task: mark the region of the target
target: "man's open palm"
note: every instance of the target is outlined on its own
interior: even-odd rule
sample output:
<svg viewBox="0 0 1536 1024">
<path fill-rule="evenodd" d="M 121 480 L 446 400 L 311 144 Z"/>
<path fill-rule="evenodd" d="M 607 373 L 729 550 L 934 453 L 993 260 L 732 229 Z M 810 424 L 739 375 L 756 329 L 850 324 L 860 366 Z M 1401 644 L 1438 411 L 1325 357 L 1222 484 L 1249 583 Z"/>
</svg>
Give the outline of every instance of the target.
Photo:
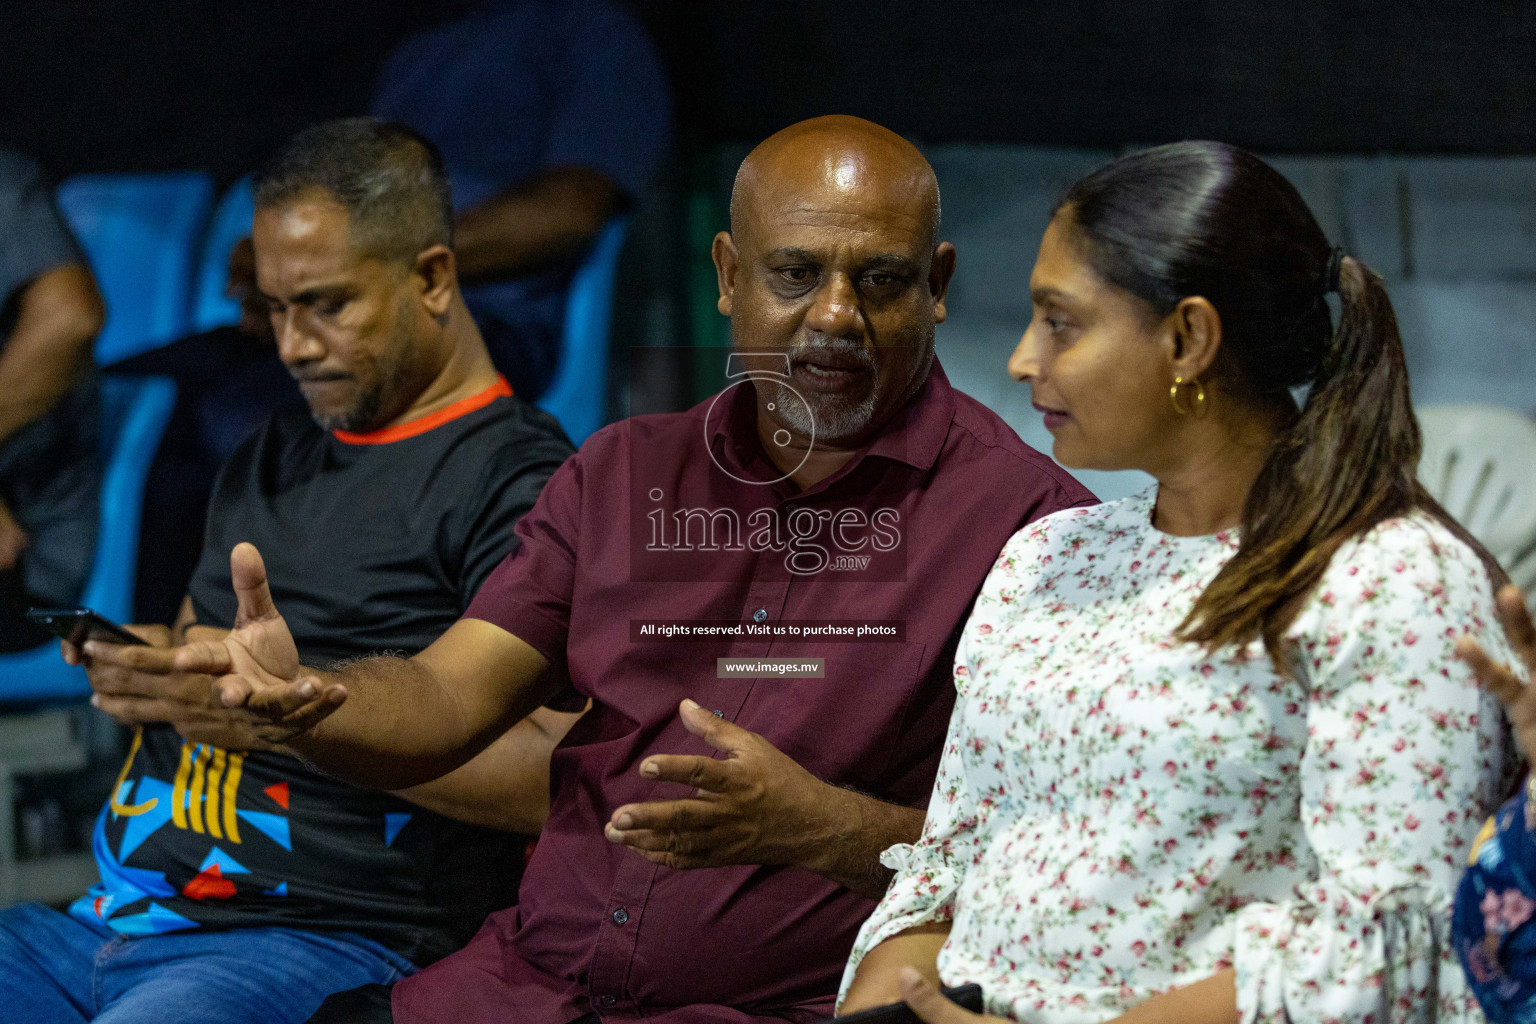
<svg viewBox="0 0 1536 1024">
<path fill-rule="evenodd" d="M 176 669 L 213 675 L 215 696 L 224 707 L 246 706 L 256 723 L 256 730 L 268 742 L 281 743 L 313 727 L 343 703 L 347 694 L 340 684 L 321 688 L 318 680 L 301 666 L 293 637 L 272 599 L 263 562 L 255 546 L 242 542 L 231 551 L 231 575 L 238 606 L 233 629 L 222 641 L 191 643 L 179 649 L 174 660 Z"/>
</svg>

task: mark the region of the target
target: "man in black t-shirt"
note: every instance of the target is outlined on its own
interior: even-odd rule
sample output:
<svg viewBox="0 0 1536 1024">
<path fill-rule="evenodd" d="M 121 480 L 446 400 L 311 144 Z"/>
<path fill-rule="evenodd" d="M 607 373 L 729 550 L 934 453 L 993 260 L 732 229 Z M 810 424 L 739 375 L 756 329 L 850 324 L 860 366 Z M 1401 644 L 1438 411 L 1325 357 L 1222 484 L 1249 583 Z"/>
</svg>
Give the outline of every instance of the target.
<svg viewBox="0 0 1536 1024">
<path fill-rule="evenodd" d="M 172 645 L 221 633 L 238 624 L 229 565 L 231 548 L 248 541 L 259 545 L 294 639 L 292 656 L 312 664 L 425 647 L 459 618 L 487 573 L 515 546 L 513 527 L 572 448 L 554 418 L 515 397 L 495 368 L 458 292 L 452 249 L 446 180 L 432 145 L 401 126 L 361 119 L 319 125 L 298 135 L 258 178 L 255 238 L 258 287 L 268 303 L 280 356 L 306 400 L 277 414 L 234 452 L 215 483 L 202 555 L 175 627 L 135 627 L 153 646 L 65 652 L 87 662 L 99 707 L 142 726 L 96 827 L 94 848 L 102 879 L 64 915 L 32 904 L 0 912 L 0 1007 L 26 1021 L 304 1021 L 329 992 L 398 978 L 458 947 L 489 912 L 514 902 L 526 838 L 487 827 L 537 829 L 547 798 L 549 752 L 575 717 L 544 710 L 510 730 L 459 771 L 400 795 L 359 789 L 314 773 L 212 708 L 199 720 L 196 702 L 210 700 L 209 677 L 169 674 Z M 164 698 L 144 696 L 149 675 L 158 675 Z"/>
</svg>

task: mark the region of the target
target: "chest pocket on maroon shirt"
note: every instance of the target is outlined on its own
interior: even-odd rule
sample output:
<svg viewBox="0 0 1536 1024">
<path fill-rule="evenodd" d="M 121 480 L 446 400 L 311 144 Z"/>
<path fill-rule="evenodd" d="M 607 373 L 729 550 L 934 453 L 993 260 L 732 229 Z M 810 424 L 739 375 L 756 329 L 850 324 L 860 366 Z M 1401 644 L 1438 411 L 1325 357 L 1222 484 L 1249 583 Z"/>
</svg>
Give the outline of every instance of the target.
<svg viewBox="0 0 1536 1024">
<path fill-rule="evenodd" d="M 926 644 L 908 641 L 896 642 L 801 645 L 774 644 L 772 658 L 823 657 L 826 678 L 761 678 L 752 680 L 736 723 L 761 735 L 819 779 L 881 796 L 889 779 L 889 769 L 904 741 L 903 727 L 918 684 Z"/>
</svg>

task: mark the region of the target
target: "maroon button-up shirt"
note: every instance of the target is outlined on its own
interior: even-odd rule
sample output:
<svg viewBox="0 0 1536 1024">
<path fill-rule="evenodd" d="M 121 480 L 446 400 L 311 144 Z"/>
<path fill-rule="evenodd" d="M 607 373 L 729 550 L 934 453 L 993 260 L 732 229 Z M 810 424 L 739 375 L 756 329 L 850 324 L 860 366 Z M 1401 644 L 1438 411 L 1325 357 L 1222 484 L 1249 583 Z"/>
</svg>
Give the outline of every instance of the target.
<svg viewBox="0 0 1536 1024">
<path fill-rule="evenodd" d="M 687 413 L 632 418 L 598 432 L 548 482 L 535 508 L 517 524 L 521 545 L 490 577 L 466 613 L 504 628 L 568 669 L 573 688 L 594 703 L 553 755 L 551 813 L 522 882 L 519 906 L 492 916 L 469 946 L 396 986 L 392 1004 L 397 1022 L 562 1024 L 586 1013 L 664 1018 L 676 1024 L 829 1017 L 843 963 L 872 902 L 802 868 L 750 866 L 681 871 L 655 865 L 602 835 L 611 813 L 623 803 L 681 798 L 687 787 L 643 779 L 637 765 L 651 753 L 715 754 L 682 727 L 676 707 L 686 697 L 761 735 L 823 780 L 903 804 L 923 807 L 929 795 L 953 701 L 951 669 L 958 634 L 980 585 L 1007 538 L 1035 518 L 1094 499 L 1076 480 L 1023 442 L 995 414 L 951 387 L 936 360 L 922 389 L 881 435 L 832 476 L 801 492 L 772 468 L 757 442 L 753 388 L 741 383 Z M 717 657 L 822 658 L 823 678 L 718 678 Z M 656 624 L 714 623 L 741 632 L 665 638 Z M 839 629 L 880 622 L 886 631 L 873 639 L 808 633 L 828 623 Z"/>
</svg>

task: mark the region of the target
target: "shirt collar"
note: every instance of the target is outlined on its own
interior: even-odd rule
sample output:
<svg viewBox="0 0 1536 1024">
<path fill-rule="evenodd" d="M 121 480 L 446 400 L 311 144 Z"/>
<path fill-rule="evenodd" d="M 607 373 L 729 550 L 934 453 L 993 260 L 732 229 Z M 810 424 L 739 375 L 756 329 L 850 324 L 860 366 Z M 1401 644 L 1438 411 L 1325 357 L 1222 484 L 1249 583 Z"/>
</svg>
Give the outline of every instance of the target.
<svg viewBox="0 0 1536 1024">
<path fill-rule="evenodd" d="M 418 436 L 484 407 L 500 397 L 510 397 L 514 392 L 504 376 L 498 373 L 495 383 L 475 394 L 459 400 L 433 413 L 399 424 L 367 432 L 350 432 L 337 429 L 330 432 L 339 440 L 349 445 L 373 445 L 388 444 Z"/>
<path fill-rule="evenodd" d="M 850 469 L 871 455 L 902 462 L 920 471 L 930 470 L 935 464 L 947 438 L 956 405 L 955 393 L 935 354 L 923 384 L 905 406 L 892 415 L 875 438 L 858 451 L 845 469 Z M 712 416 L 711 442 L 717 451 L 739 445 L 754 457 L 744 461 L 763 461 L 756 436 L 756 396 L 754 387 L 739 387 L 729 398 L 730 404 L 724 415 Z"/>
<path fill-rule="evenodd" d="M 955 393 L 935 354 L 924 383 L 903 409 L 894 414 L 879 435 L 859 456 L 877 455 L 901 461 L 921 471 L 930 470 L 935 464 L 948 436 L 956 405 Z"/>
</svg>

